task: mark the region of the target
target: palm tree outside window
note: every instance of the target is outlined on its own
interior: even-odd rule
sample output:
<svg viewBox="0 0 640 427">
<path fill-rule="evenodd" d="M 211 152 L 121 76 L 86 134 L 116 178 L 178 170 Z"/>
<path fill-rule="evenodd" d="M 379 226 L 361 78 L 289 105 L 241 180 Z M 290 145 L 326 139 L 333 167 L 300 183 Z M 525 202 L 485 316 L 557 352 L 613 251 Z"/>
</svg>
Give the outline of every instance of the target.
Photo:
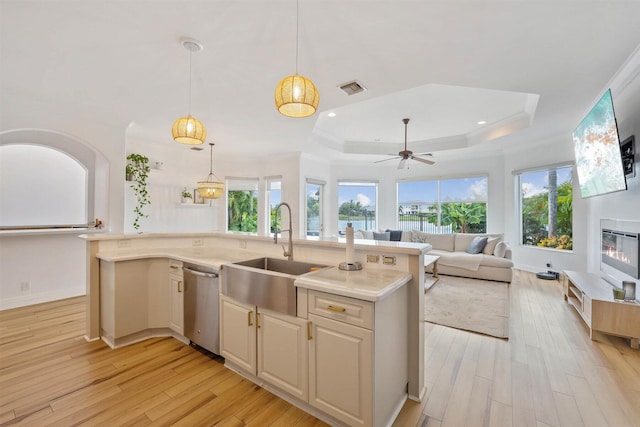
<svg viewBox="0 0 640 427">
<path fill-rule="evenodd" d="M 526 171 L 516 172 L 520 194 L 520 208 L 521 242 L 523 246 L 541 247 L 562 250 L 572 250 L 572 185 L 573 166 L 569 165 L 561 165 Z"/>
</svg>

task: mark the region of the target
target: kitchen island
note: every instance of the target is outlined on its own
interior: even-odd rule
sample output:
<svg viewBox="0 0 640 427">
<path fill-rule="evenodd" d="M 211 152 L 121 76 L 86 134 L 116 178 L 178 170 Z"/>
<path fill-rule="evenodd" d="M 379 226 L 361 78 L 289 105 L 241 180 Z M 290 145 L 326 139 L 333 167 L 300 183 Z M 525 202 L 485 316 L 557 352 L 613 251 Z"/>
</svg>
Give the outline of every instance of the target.
<svg viewBox="0 0 640 427">
<path fill-rule="evenodd" d="M 306 274 L 295 280 L 298 291 L 298 319 L 310 323 L 312 336 L 318 336 L 318 342 L 338 336 L 322 328 L 323 322 L 336 322 L 367 331 L 372 339 L 369 345 L 373 364 L 370 369 L 372 385 L 362 385 L 374 395 L 370 406 L 379 408 L 374 396 L 383 390 L 402 389 L 405 397 L 407 387 L 409 398 L 420 401 L 426 390 L 424 383 L 424 349 L 423 299 L 415 296 L 423 294 L 424 282 L 423 257 L 428 245 L 408 243 L 356 241 L 355 258 L 364 264 L 364 270 L 357 272 L 343 272 L 334 267 Z M 116 269 L 132 261 L 148 263 L 141 271 L 154 271 L 143 287 L 148 290 L 137 297 L 147 296 L 147 301 L 139 301 L 138 309 L 146 302 L 147 307 L 155 307 L 148 297 L 155 294 L 148 286 L 170 281 L 157 272 L 163 271 L 169 276 L 171 264 L 186 262 L 218 268 L 227 263 L 262 256 L 281 257 L 280 249 L 267 237 L 220 233 L 192 234 L 116 235 L 86 236 L 88 269 L 87 292 L 88 298 L 87 339 L 104 338 L 99 310 L 109 299 L 107 285 L 101 283 L 102 270 L 111 265 Z M 295 240 L 296 258 L 331 266 L 335 266 L 344 260 L 345 240 Z M 328 298 L 338 298 L 339 302 L 362 303 L 377 307 L 368 315 L 363 310 L 361 315 L 368 318 L 365 323 L 350 323 L 348 307 L 344 307 L 347 314 L 334 312 L 316 305 Z M 394 345 L 401 348 L 399 352 L 379 351 L 386 341 L 377 334 L 385 334 L 386 326 L 407 331 L 393 336 L 404 337 Z M 389 360 L 384 365 L 397 366 L 405 375 L 378 373 L 384 354 L 391 354 L 401 361 Z M 382 321 L 384 303 L 388 304 L 395 313 L 402 313 L 397 323 Z M 403 386 L 385 387 L 381 385 L 390 378 L 399 378 Z M 332 418 L 349 425 L 357 425 L 356 421 L 331 414 Z M 387 415 L 370 412 L 370 420 L 381 420 Z M 345 354 L 324 355 L 330 360 L 335 357 L 349 359 Z M 316 383 L 321 393 L 331 389 L 321 383 Z M 312 375 L 309 371 L 309 394 L 313 393 Z M 221 312 L 221 330 L 224 331 L 224 308 Z M 168 328 L 179 338 L 179 329 Z M 153 317 L 163 318 L 157 308 Z M 122 317 L 123 313 L 116 310 L 113 317 Z M 309 364 L 312 358 L 312 344 L 309 348 Z M 366 263 L 367 258 L 381 261 Z M 383 265 L 382 259 L 394 261 Z M 374 285 L 377 281 L 381 285 L 377 291 Z M 329 413 L 328 408 L 322 408 L 320 412 Z M 381 383 L 375 383 L 381 378 L 387 378 Z M 345 408 L 336 408 L 345 413 Z M 147 310 L 146 319 L 151 317 Z"/>
</svg>

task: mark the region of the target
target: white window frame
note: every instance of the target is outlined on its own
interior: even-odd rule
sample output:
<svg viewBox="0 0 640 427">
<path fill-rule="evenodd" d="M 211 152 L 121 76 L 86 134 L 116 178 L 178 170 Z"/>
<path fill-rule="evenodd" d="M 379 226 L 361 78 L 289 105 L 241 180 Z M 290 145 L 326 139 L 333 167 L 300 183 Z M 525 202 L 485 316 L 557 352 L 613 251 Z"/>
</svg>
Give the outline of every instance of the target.
<svg viewBox="0 0 640 427">
<path fill-rule="evenodd" d="M 523 228 L 523 198 L 521 193 L 522 185 L 521 179 L 523 174 L 545 171 L 552 169 L 557 169 L 571 167 L 572 169 L 572 180 L 576 175 L 574 162 L 563 162 L 554 164 L 511 171 L 514 178 L 514 193 L 515 199 L 514 204 L 517 208 L 516 213 L 518 217 L 517 221 L 518 227 L 517 236 L 518 234 L 518 246 L 525 248 L 530 248 L 542 250 L 547 250 L 558 251 L 564 253 L 572 253 L 572 250 L 549 248 L 540 247 L 533 245 L 527 245 L 523 244 L 524 237 Z M 574 218 L 574 212 L 572 209 L 572 234 L 573 236 Z"/>
<path fill-rule="evenodd" d="M 264 177 L 264 207 L 262 210 L 262 215 L 264 219 L 264 224 L 262 228 L 265 235 L 269 236 L 273 236 L 274 233 L 271 232 L 271 191 L 275 191 L 270 187 L 275 183 L 279 183 L 280 199 L 282 201 L 283 187 L 282 189 L 283 180 L 281 174 L 276 176 L 272 176 Z"/>
<path fill-rule="evenodd" d="M 442 191 L 442 182 L 446 181 L 468 179 L 486 178 L 487 182 L 487 190 L 485 203 L 486 205 L 486 210 L 485 225 L 487 222 L 489 211 L 489 195 L 490 191 L 489 184 L 489 175 L 485 174 L 470 174 L 472 175 L 453 176 L 426 178 L 421 178 L 400 180 L 396 181 L 396 207 L 395 211 L 397 227 L 399 223 L 398 209 L 399 204 L 399 186 L 401 183 L 414 182 L 420 182 L 427 181 L 436 183 L 436 194 L 437 216 L 437 223 L 436 228 L 440 234 L 442 232 L 441 217 Z"/>
<path fill-rule="evenodd" d="M 257 177 L 226 177 L 225 206 L 225 228 L 226 232 L 235 233 L 245 233 L 257 235 L 260 229 L 259 223 L 257 224 L 255 232 L 248 232 L 233 230 L 229 230 L 229 196 L 228 198 L 229 191 L 255 191 L 257 196 L 257 202 L 258 222 L 260 215 L 260 199 L 259 195 L 260 179 Z M 239 187 L 248 187 L 245 189 L 242 188 L 238 189 L 232 184 L 239 184 Z"/>
<path fill-rule="evenodd" d="M 337 222 L 338 226 L 338 234 L 340 231 L 340 225 L 339 212 L 340 206 L 339 202 L 340 194 L 340 185 L 350 186 L 370 186 L 375 187 L 375 207 L 374 211 L 375 217 L 372 227 L 372 230 L 378 230 L 379 204 L 379 180 L 373 180 L 345 179 L 339 179 L 337 182 L 337 198 L 338 204 L 336 207 L 336 213 L 338 220 Z M 354 226 L 357 230 L 359 228 Z"/>
<path fill-rule="evenodd" d="M 320 228 L 318 237 L 322 237 L 324 234 L 324 198 L 326 182 L 321 180 L 310 178 L 306 178 L 305 183 L 303 204 L 304 208 L 304 237 L 310 237 L 308 234 L 308 218 L 307 199 L 307 195 L 308 185 L 314 185 L 319 187 L 319 226 Z"/>
</svg>

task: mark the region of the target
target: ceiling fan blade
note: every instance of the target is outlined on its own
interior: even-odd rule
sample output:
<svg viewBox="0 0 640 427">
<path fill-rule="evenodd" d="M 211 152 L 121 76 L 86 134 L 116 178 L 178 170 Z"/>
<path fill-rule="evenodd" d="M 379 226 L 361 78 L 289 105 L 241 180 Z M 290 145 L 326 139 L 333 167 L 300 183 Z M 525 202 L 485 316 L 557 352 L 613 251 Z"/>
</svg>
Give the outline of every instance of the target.
<svg viewBox="0 0 640 427">
<path fill-rule="evenodd" d="M 419 157 L 413 156 L 410 157 L 410 158 L 417 161 L 427 164 L 432 165 L 435 163 L 433 160 L 425 159 Z"/>
<path fill-rule="evenodd" d="M 407 160 L 406 158 L 402 158 L 402 159 L 399 163 L 397 169 L 403 169 L 405 165 Z"/>
<path fill-rule="evenodd" d="M 429 152 L 427 153 L 417 153 L 414 155 L 419 156 L 424 156 L 433 157 L 433 154 Z"/>
<path fill-rule="evenodd" d="M 375 163 L 379 163 L 387 161 L 401 158 L 400 156 L 396 156 L 394 157 L 393 157 L 377 161 L 373 162 Z"/>
</svg>

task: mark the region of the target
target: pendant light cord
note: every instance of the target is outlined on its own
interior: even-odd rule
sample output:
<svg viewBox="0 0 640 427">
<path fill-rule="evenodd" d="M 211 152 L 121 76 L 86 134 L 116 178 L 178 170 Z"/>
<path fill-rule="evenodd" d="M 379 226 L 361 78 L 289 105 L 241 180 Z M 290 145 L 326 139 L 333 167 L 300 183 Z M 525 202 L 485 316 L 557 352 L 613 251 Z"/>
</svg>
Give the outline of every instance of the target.
<svg viewBox="0 0 640 427">
<path fill-rule="evenodd" d="M 296 0 L 296 75 L 298 75 L 298 65 L 299 35 L 299 0 Z"/>
<path fill-rule="evenodd" d="M 214 143 L 210 143 L 210 175 L 213 176 L 212 165 L 212 155 Z"/>
<path fill-rule="evenodd" d="M 191 95 L 192 89 L 192 53 L 193 53 L 190 49 L 189 56 L 189 99 L 188 116 L 191 116 L 191 101 L 192 93 Z"/>
</svg>

